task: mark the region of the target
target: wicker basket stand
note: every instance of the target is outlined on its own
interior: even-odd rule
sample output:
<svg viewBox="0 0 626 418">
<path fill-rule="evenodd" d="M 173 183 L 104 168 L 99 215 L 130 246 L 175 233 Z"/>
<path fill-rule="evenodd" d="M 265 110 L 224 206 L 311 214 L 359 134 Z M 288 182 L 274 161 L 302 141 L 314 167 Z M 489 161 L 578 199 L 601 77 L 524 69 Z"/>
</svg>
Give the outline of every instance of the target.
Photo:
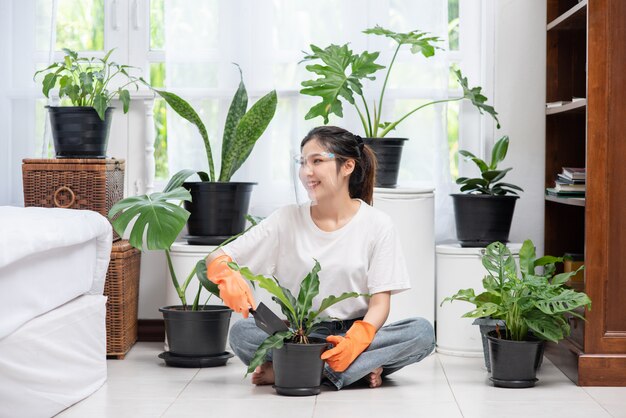
<svg viewBox="0 0 626 418">
<path fill-rule="evenodd" d="M 133 247 L 125 240 L 120 240 L 113 244 L 105 285 L 104 295 L 108 297 L 106 317 L 107 341 L 107 355 L 119 359 L 123 359 L 137 339 L 137 318 L 141 252 Z"/>
</svg>

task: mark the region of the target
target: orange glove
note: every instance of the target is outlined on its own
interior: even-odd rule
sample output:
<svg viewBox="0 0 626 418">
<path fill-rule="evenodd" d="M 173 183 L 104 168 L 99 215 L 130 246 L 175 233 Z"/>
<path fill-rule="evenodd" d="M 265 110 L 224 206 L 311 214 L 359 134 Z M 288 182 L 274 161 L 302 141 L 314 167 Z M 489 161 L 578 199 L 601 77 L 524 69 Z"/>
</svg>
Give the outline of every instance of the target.
<svg viewBox="0 0 626 418">
<path fill-rule="evenodd" d="M 207 278 L 218 286 L 220 293 L 220 297 L 226 306 L 242 314 L 244 318 L 247 318 L 249 313 L 249 307 L 255 308 L 255 302 L 251 294 L 250 289 L 246 282 L 238 271 L 233 270 L 226 264 L 233 260 L 227 255 L 222 255 L 213 260 L 207 267 Z"/>
<path fill-rule="evenodd" d="M 329 366 L 336 372 L 344 372 L 351 364 L 371 343 L 376 333 L 376 329 L 372 324 L 358 319 L 350 328 L 344 337 L 335 335 L 327 336 L 326 341 L 336 345 L 333 349 L 324 352 L 321 356 L 321 360 L 326 360 Z"/>
</svg>

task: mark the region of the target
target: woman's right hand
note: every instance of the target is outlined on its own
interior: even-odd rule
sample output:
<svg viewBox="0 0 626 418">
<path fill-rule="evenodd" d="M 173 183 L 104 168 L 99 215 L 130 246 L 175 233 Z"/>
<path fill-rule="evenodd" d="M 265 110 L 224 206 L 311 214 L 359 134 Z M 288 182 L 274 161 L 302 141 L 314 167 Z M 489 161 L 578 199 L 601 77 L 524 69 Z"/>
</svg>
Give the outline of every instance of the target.
<svg viewBox="0 0 626 418">
<path fill-rule="evenodd" d="M 248 317 L 250 307 L 255 308 L 255 303 L 248 285 L 239 272 L 233 270 L 226 264 L 232 261 L 231 257 L 224 254 L 216 258 L 207 265 L 207 278 L 218 286 L 220 293 L 220 297 L 226 306 L 230 308 L 234 311 L 242 314 L 244 318 Z"/>
</svg>

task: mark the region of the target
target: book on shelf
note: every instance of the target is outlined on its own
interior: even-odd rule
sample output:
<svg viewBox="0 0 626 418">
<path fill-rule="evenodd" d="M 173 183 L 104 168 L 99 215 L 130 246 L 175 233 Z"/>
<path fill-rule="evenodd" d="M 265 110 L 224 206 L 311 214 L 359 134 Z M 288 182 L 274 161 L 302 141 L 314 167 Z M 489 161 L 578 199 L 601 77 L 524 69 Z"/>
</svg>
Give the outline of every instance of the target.
<svg viewBox="0 0 626 418">
<path fill-rule="evenodd" d="M 575 184 L 567 182 L 561 181 L 557 179 L 555 182 L 555 186 L 554 187 L 555 191 L 560 192 L 576 191 L 581 192 L 585 192 L 586 188 L 586 184 L 585 183 L 581 183 Z"/>
<path fill-rule="evenodd" d="M 557 181 L 561 183 L 562 184 L 585 184 L 586 180 L 584 179 L 573 179 L 565 177 L 564 175 L 559 173 L 558 175 L 557 173 Z"/>
<path fill-rule="evenodd" d="M 580 168 L 576 167 L 563 167 L 562 170 L 562 176 L 566 178 L 566 179 L 581 180 L 585 180 L 586 178 L 586 170 L 584 167 Z"/>
<path fill-rule="evenodd" d="M 546 188 L 546 195 L 547 195 L 564 198 L 584 198 L 585 196 L 585 191 L 558 191 L 554 188 Z"/>
</svg>

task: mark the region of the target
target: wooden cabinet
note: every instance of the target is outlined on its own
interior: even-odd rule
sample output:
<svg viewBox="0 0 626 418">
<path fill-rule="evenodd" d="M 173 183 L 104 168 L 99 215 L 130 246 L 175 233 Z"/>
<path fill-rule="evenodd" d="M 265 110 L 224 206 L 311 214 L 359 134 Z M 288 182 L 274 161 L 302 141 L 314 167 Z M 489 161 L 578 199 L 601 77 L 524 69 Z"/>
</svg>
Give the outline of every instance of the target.
<svg viewBox="0 0 626 418">
<path fill-rule="evenodd" d="M 545 174 L 546 187 L 553 186 L 555 176 L 563 166 L 587 167 L 587 186 L 585 199 L 572 200 L 545 196 L 545 253 L 555 255 L 570 252 L 584 253 L 585 267 L 585 291 L 592 299 L 592 309 L 585 312 L 586 322 L 571 320 L 573 335 L 558 344 L 548 344 L 545 354 L 575 382 L 581 385 L 626 386 L 626 0 L 547 0 L 547 102 L 570 101 L 574 97 L 583 99 L 546 109 L 546 151 Z"/>
</svg>

